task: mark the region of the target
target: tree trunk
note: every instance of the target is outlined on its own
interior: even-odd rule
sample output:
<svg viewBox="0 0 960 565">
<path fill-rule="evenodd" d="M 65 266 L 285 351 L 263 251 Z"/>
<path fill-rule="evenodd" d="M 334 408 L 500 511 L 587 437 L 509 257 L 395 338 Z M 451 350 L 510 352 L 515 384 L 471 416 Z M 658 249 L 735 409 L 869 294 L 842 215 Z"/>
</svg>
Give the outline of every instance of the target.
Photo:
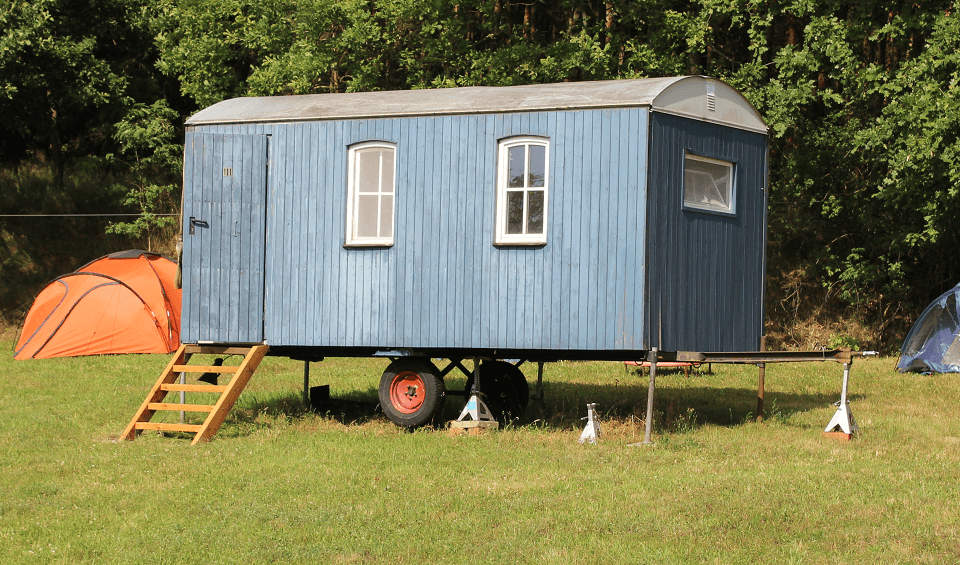
<svg viewBox="0 0 960 565">
<path fill-rule="evenodd" d="M 613 6 L 612 2 L 605 2 L 605 27 L 606 31 L 605 38 L 605 45 L 609 45 L 611 38 L 612 28 L 614 16 Z"/>
<path fill-rule="evenodd" d="M 56 108 L 51 105 L 50 112 L 51 110 L 49 125 L 49 154 L 51 161 L 51 165 L 54 176 L 54 187 L 59 191 L 63 188 L 64 184 L 65 168 L 65 157 L 63 152 L 58 129 L 57 117 L 58 113 Z"/>
</svg>

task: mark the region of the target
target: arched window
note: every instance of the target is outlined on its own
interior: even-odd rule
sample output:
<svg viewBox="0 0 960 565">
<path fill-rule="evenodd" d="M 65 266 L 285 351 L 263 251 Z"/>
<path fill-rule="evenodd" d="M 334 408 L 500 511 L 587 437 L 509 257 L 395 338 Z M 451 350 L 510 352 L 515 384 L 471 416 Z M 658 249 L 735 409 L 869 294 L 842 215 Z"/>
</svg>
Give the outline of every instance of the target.
<svg viewBox="0 0 960 565">
<path fill-rule="evenodd" d="M 395 161 L 396 145 L 384 142 L 368 142 L 351 146 L 348 152 L 348 186 L 346 236 L 345 244 L 349 246 L 388 246 L 394 244 L 395 186 Z"/>
<path fill-rule="evenodd" d="M 501 141 L 499 145 L 498 163 L 496 227 L 496 244 L 538 245 L 546 243 L 547 227 L 547 213 L 549 182 L 548 176 L 549 164 L 549 139 L 540 137 L 513 137 Z"/>
</svg>

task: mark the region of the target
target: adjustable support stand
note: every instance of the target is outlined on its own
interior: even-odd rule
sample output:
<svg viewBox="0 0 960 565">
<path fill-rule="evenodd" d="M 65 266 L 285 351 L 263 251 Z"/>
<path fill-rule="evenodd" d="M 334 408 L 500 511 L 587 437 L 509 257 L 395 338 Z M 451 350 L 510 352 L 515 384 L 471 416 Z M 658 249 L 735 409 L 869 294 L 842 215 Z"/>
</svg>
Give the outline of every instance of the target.
<svg viewBox="0 0 960 565">
<path fill-rule="evenodd" d="M 586 442 L 592 443 L 596 443 L 597 439 L 600 434 L 600 429 L 595 420 L 595 409 L 596 403 L 587 403 L 588 413 L 587 417 L 580 419 L 583 420 L 587 420 L 587 424 L 580 437 L 579 442 L 582 444 Z"/>
<path fill-rule="evenodd" d="M 482 422 L 487 421 L 496 423 L 496 422 L 485 403 L 480 398 L 474 389 L 470 398 L 458 418 L 457 422 L 466 422 L 471 421 Z"/>
<path fill-rule="evenodd" d="M 478 428 L 489 429 L 499 429 L 499 424 L 493 416 L 488 408 L 481 398 L 480 387 L 480 358 L 474 358 L 474 369 L 473 373 L 474 379 L 470 397 L 457 420 L 451 423 L 451 428 L 464 429 L 474 429 Z"/>
<path fill-rule="evenodd" d="M 850 367 L 850 363 L 845 363 L 843 377 L 841 396 L 840 400 L 837 404 L 838 407 L 836 412 L 824 431 L 824 435 L 834 437 L 841 440 L 849 440 L 853 434 L 858 433 L 858 427 L 850 410 L 847 395 Z"/>
</svg>

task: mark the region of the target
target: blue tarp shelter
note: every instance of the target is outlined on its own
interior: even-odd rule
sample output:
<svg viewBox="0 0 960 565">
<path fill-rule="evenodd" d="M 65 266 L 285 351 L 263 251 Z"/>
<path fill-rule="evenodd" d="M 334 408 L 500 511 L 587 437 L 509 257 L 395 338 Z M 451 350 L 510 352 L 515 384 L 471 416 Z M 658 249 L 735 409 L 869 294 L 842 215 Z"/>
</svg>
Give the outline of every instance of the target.
<svg viewBox="0 0 960 565">
<path fill-rule="evenodd" d="M 931 303 L 916 321 L 903 343 L 898 368 L 902 372 L 960 372 L 960 283 Z"/>
</svg>

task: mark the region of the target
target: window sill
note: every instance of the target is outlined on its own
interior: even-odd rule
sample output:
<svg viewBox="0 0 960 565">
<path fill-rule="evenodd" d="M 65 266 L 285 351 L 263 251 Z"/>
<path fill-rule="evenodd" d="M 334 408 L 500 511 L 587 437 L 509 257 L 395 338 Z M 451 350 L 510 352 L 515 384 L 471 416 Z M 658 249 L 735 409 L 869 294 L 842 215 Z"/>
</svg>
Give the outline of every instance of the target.
<svg viewBox="0 0 960 565">
<path fill-rule="evenodd" d="M 506 247 L 545 247 L 548 243 L 545 241 L 531 241 L 496 241 L 492 244 L 497 248 Z"/>
<path fill-rule="evenodd" d="M 384 242 L 352 242 L 344 243 L 343 247 L 348 249 L 353 248 L 389 248 L 394 246 L 394 242 Z"/>
<path fill-rule="evenodd" d="M 685 203 L 682 207 L 683 212 L 690 212 L 714 215 L 731 218 L 736 218 L 737 215 L 736 211 L 729 211 L 691 206 Z"/>
</svg>

